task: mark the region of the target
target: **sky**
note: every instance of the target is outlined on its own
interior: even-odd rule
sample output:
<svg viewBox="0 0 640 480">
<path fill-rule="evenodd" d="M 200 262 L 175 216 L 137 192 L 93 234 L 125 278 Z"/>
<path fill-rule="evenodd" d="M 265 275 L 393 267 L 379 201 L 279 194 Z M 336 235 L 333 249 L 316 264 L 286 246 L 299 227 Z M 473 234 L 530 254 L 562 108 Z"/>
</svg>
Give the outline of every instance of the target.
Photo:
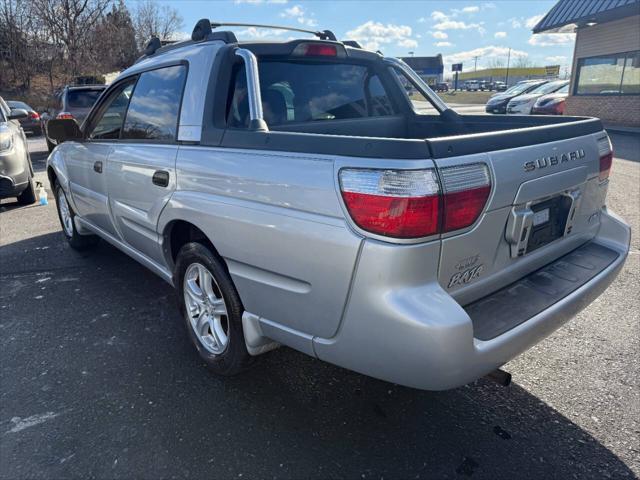
<svg viewBox="0 0 640 480">
<path fill-rule="evenodd" d="M 162 0 L 161 4 L 169 5 L 177 9 L 184 20 L 182 36 L 188 36 L 198 19 L 205 17 L 220 21 L 272 24 L 313 29 L 330 29 L 342 40 L 358 40 L 365 48 L 382 51 L 385 56 L 408 56 L 410 51 L 416 56 L 444 55 L 445 72 L 450 72 L 451 63 L 462 62 L 464 71 L 506 64 L 507 54 L 511 47 L 511 63 L 523 57 L 535 66 L 561 65 L 561 75 L 571 64 L 575 34 L 532 34 L 531 29 L 555 4 L 556 0 L 476 1 L 443 0 L 439 1 L 392 1 L 372 0 L 368 1 L 302 0 Z M 234 28 L 239 39 L 278 39 L 301 38 L 296 34 L 268 29 Z M 128 4 L 135 8 L 136 0 L 128 0 Z"/>
</svg>

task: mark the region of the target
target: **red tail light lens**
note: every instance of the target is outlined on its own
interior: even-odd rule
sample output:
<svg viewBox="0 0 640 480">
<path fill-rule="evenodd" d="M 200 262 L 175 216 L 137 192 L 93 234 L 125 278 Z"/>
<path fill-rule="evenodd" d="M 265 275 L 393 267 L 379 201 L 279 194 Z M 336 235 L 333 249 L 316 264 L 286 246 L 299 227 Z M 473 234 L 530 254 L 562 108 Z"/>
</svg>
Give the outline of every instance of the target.
<svg viewBox="0 0 640 480">
<path fill-rule="evenodd" d="M 343 198 L 346 206 L 353 220 L 360 228 L 373 233 L 396 238 L 419 238 L 438 233 L 440 204 L 439 185 L 435 170 L 379 170 L 345 169 L 340 172 L 340 181 Z"/>
<path fill-rule="evenodd" d="M 612 166 L 613 158 L 613 149 L 610 140 L 608 136 L 598 139 L 599 161 L 599 180 L 602 181 L 606 180 L 609 177 Z"/>
<path fill-rule="evenodd" d="M 444 210 L 442 232 L 448 232 L 470 226 L 475 222 L 484 208 L 490 193 L 491 187 L 489 172 L 487 166 L 483 164 L 472 164 L 440 169 L 444 192 L 443 197 Z"/>
<path fill-rule="evenodd" d="M 67 112 L 61 112 L 55 117 L 58 119 L 73 119 L 74 117 L 71 113 Z"/>
<path fill-rule="evenodd" d="M 40 115 L 39 114 L 35 112 L 31 112 L 29 115 L 29 118 L 36 120 L 40 119 Z"/>
</svg>

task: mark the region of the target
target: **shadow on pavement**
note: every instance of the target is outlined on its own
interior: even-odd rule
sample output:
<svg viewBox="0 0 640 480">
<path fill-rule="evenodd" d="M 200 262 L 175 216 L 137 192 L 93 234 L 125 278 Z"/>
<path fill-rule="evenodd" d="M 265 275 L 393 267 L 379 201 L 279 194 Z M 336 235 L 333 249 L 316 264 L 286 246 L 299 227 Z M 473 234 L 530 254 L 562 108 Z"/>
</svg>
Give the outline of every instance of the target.
<svg viewBox="0 0 640 480">
<path fill-rule="evenodd" d="M 616 456 L 584 430 L 515 383 L 506 389 L 484 380 L 448 392 L 424 392 L 396 386 L 329 365 L 284 347 L 265 355 L 248 371 L 234 378 L 217 378 L 208 372 L 188 342 L 171 287 L 103 241 L 93 252 L 72 252 L 58 231 L 0 247 L 0 346 L 2 398 L 0 405 L 0 470 L 2 478 L 90 476 L 116 478 L 198 477 L 233 478 L 398 478 L 634 478 L 633 473 Z M 34 414 L 47 419 L 32 425 L 27 422 Z"/>
</svg>

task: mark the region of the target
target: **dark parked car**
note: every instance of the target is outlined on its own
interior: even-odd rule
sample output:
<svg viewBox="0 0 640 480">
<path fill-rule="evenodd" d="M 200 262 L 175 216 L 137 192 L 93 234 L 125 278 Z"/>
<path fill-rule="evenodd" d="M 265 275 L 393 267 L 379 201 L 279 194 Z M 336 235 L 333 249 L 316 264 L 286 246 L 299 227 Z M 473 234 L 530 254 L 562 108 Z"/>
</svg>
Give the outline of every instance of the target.
<svg viewBox="0 0 640 480">
<path fill-rule="evenodd" d="M 449 91 L 449 87 L 447 83 L 437 83 L 434 88 L 436 92 L 447 92 Z"/>
<path fill-rule="evenodd" d="M 21 109 L 27 111 L 27 117 L 19 119 L 19 122 L 23 130 L 37 136 L 41 136 L 43 131 L 42 124 L 42 120 L 37 112 L 26 103 L 19 101 L 6 101 L 7 104 L 11 110 L 16 109 Z"/>
<path fill-rule="evenodd" d="M 487 103 L 485 109 L 487 113 L 492 113 L 505 114 L 507 105 L 511 99 L 517 96 L 531 91 L 541 85 L 547 82 L 547 80 L 526 80 L 521 82 L 520 82 L 502 93 L 497 93 L 490 98 Z"/>
<path fill-rule="evenodd" d="M 106 87 L 105 85 L 82 85 L 80 86 L 65 86 L 56 97 L 56 106 L 53 118 L 61 119 L 65 118 L 69 119 L 72 118 L 76 120 L 78 124 L 81 124 L 94 104 Z M 45 127 L 46 140 L 50 153 L 56 145 L 54 140 L 49 136 Z"/>
<path fill-rule="evenodd" d="M 26 137 L 18 121 L 28 117 L 26 110 L 17 108 L 11 109 L 0 96 L 0 198 L 17 197 L 19 204 L 31 204 L 35 202 L 36 198 L 33 180 L 33 171 L 27 147 Z"/>
<path fill-rule="evenodd" d="M 536 101 L 532 109 L 532 114 L 551 115 L 563 115 L 565 112 L 565 102 L 569 92 L 569 82 L 565 86 L 553 93 L 542 96 Z"/>
</svg>

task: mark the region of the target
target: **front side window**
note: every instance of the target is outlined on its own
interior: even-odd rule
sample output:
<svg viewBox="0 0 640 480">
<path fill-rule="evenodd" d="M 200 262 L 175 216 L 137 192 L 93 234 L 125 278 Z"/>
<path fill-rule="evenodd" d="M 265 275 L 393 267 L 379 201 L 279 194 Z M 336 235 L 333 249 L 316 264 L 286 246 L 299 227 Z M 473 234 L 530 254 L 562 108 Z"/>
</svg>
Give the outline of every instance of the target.
<svg viewBox="0 0 640 480">
<path fill-rule="evenodd" d="M 121 138 L 126 139 L 136 139 L 170 141 L 176 138 L 180 106 L 187 70 L 185 66 L 179 65 L 149 71 L 141 74 L 135 88 L 128 108 Z"/>
<path fill-rule="evenodd" d="M 393 108 L 381 81 L 375 72 L 365 65 L 323 62 L 292 62 L 263 60 L 259 62 L 260 85 L 264 118 L 268 125 L 280 125 L 293 122 L 309 122 L 384 116 L 395 114 Z M 227 114 L 228 124 L 233 127 L 247 127 L 249 120 L 249 113 L 245 71 L 244 66 L 239 66 L 235 71 Z"/>
<path fill-rule="evenodd" d="M 576 95 L 615 95 L 640 94 L 640 52 L 631 52 L 606 56 L 583 58 L 578 60 L 577 84 L 575 91 Z"/>
<path fill-rule="evenodd" d="M 106 101 L 106 105 L 102 108 L 102 112 L 98 113 L 98 118 L 95 126 L 89 134 L 88 138 L 96 140 L 107 139 L 118 139 L 120 135 L 124 118 L 134 85 L 133 81 L 120 86 L 117 90 L 112 93 Z"/>
</svg>

